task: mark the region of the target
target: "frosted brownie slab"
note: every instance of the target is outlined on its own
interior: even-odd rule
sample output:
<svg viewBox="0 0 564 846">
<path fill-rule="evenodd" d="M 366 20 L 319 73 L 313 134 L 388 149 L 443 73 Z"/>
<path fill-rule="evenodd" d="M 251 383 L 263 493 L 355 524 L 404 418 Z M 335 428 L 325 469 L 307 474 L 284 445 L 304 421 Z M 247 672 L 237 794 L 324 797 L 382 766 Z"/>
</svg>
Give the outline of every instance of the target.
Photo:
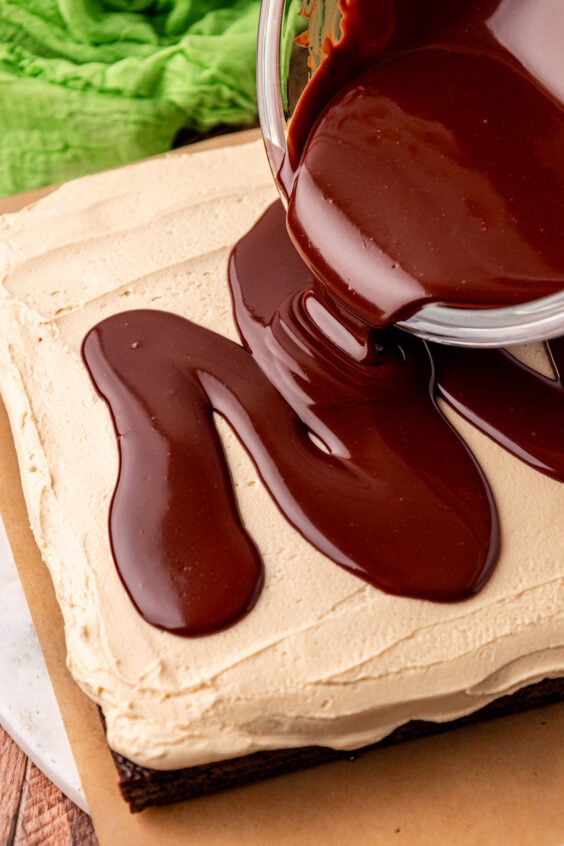
<svg viewBox="0 0 564 846">
<path fill-rule="evenodd" d="M 107 536 L 107 515 L 118 469 L 115 437 L 107 408 L 95 393 L 79 353 L 84 334 L 104 317 L 133 307 L 171 310 L 237 341 L 226 282 L 226 263 L 230 248 L 276 197 L 260 143 L 245 146 L 156 160 L 69 183 L 34 206 L 0 219 L 0 389 L 10 414 L 33 532 L 51 573 L 65 620 L 69 666 L 78 683 L 103 709 L 110 748 L 139 765 L 159 770 L 199 766 L 266 750 L 319 746 L 350 750 L 374 743 L 411 719 L 448 721 L 476 711 L 499 697 L 547 677 L 563 676 L 564 487 L 523 464 L 450 412 L 446 412 L 485 468 L 497 502 L 502 532 L 502 556 L 492 579 L 476 598 L 451 605 L 387 596 L 334 566 L 287 524 L 262 486 L 253 466 L 229 428 L 218 420 L 244 522 L 264 555 L 265 588 L 253 612 L 227 631 L 197 639 L 181 639 L 148 626 L 133 609 L 115 571 Z M 528 353 L 542 370 L 549 366 L 539 350 Z"/>
</svg>

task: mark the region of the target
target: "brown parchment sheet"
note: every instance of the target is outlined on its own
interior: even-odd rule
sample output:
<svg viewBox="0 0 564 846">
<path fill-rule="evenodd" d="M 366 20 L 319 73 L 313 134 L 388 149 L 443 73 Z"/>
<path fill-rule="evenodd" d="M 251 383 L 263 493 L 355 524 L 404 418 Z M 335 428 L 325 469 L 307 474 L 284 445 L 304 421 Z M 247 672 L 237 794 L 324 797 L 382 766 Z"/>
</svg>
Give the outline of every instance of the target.
<svg viewBox="0 0 564 846">
<path fill-rule="evenodd" d="M 131 815 L 117 788 L 117 777 L 94 705 L 83 695 L 66 670 L 63 625 L 48 573 L 30 531 L 5 407 L 0 406 L 0 509 L 72 747 L 101 846 L 175 846 L 181 844 L 283 846 L 322 844 L 438 846 L 564 846 L 564 704 L 453 731 L 444 735 L 375 751 L 352 763 L 331 764 L 208 797 Z M 0 212 L 14 211 L 47 192 L 42 191 L 0 201 Z M 250 140 L 250 132 L 205 142 L 207 147 Z"/>
</svg>

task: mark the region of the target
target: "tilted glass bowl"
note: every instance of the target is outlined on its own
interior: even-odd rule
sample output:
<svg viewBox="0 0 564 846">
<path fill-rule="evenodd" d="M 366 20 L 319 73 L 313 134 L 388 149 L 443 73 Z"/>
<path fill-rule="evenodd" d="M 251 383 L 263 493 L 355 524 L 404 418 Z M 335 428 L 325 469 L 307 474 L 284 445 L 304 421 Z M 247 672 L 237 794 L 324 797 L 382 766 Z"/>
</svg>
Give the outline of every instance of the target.
<svg viewBox="0 0 564 846">
<path fill-rule="evenodd" d="M 287 205 L 288 199 L 278 174 L 286 156 L 286 142 L 289 122 L 300 94 L 323 60 L 323 42 L 328 37 L 335 43 L 339 40 L 341 13 L 338 0 L 262 0 L 258 38 L 257 65 L 257 84 L 260 125 L 271 169 L 283 203 Z M 459 308 L 434 304 L 425 305 L 409 318 L 398 322 L 401 328 L 427 340 L 458 346 L 477 347 L 501 347 L 548 339 L 564 334 L 564 289 L 552 295 L 513 306 L 489 308 Z M 300 48 L 295 41 L 296 36 L 307 28 L 309 48 Z"/>
</svg>

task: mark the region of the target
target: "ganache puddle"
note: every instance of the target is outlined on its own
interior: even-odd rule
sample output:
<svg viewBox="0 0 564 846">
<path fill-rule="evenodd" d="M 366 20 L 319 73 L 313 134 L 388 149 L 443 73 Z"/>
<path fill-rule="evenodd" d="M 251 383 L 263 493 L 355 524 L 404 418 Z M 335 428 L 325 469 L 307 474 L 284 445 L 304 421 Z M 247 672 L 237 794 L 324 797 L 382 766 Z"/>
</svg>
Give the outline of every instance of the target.
<svg viewBox="0 0 564 846">
<path fill-rule="evenodd" d="M 285 230 L 283 211 L 278 204 L 270 209 L 232 253 L 230 272 L 235 312 L 247 349 L 175 315 L 151 310 L 114 315 L 96 326 L 85 339 L 83 353 L 95 385 L 111 408 L 120 450 L 120 473 L 109 516 L 111 543 L 119 574 L 135 606 L 148 622 L 181 635 L 199 635 L 231 625 L 254 605 L 263 579 L 260 556 L 240 521 L 223 452 L 213 421 L 213 411 L 222 415 L 236 432 L 281 511 L 309 542 L 337 563 L 386 592 L 438 601 L 455 601 L 476 593 L 488 578 L 497 557 L 498 526 L 488 485 L 471 454 L 436 406 L 433 389 L 433 359 L 439 364 L 436 390 L 462 414 L 524 460 L 555 478 L 564 479 L 562 447 L 563 383 L 543 378 L 500 351 L 475 352 L 431 346 L 393 329 L 382 335 L 373 363 L 361 364 L 321 340 L 302 305 L 313 280 L 293 248 Z M 554 362 L 562 364 L 563 342 L 548 344 Z M 315 434 L 330 452 L 323 451 L 309 435 Z M 528 406 L 533 391 L 537 407 Z"/>
<path fill-rule="evenodd" d="M 497 117 L 489 87 L 503 100 L 518 97 L 562 139 L 562 118 L 557 104 L 493 43 L 483 24 L 498 3 L 462 1 L 455 12 L 445 0 L 429 0 L 433 15 L 425 17 L 413 2 L 357 3 L 350 3 L 344 38 L 330 55 L 325 76 L 315 75 L 294 122 L 289 153 L 301 162 L 285 169 L 290 203 L 288 222 L 280 204 L 274 204 L 233 250 L 228 268 L 233 308 L 243 347 L 173 314 L 149 310 L 115 315 L 97 325 L 84 340 L 83 355 L 97 390 L 109 405 L 118 437 L 120 472 L 110 511 L 110 538 L 118 572 L 137 610 L 151 624 L 186 637 L 207 634 L 231 625 L 253 607 L 263 583 L 262 560 L 240 519 L 226 462 L 213 419 L 214 411 L 228 420 L 284 516 L 314 546 L 339 565 L 385 592 L 437 601 L 457 601 L 478 592 L 492 572 L 498 553 L 499 535 L 495 505 L 482 470 L 435 403 L 438 396 L 510 452 L 552 478 L 564 481 L 564 340 L 546 343 L 557 379 L 543 377 L 501 350 L 474 351 L 429 345 L 385 325 L 427 300 L 496 304 L 522 301 L 562 288 L 562 239 L 556 238 L 553 218 L 556 193 L 550 162 L 528 164 L 533 137 L 528 135 L 515 153 L 523 190 L 513 185 L 515 172 L 484 132 L 511 133 L 517 128 Z M 374 63 L 375 54 L 387 60 L 338 96 L 310 135 L 312 116 L 319 113 L 319 102 Z M 449 96 L 428 96 L 429 86 L 453 72 Z M 417 223 L 407 213 L 426 196 L 433 211 Z M 378 22 L 381 43 L 367 36 L 366 15 Z M 449 278 L 464 282 L 454 293 L 445 287 Z M 457 238 L 444 224 L 456 215 Z M 373 203 L 376 184 L 387 188 Z M 367 155 L 375 142 L 382 156 Z M 415 73 L 422 85 L 408 86 Z M 319 278 L 313 277 L 294 245 Z M 468 95 L 463 79 L 474 80 Z M 449 110 L 462 97 L 464 108 Z M 375 278 L 374 267 L 389 268 Z M 421 50 L 421 31 L 429 44 Z"/>
</svg>

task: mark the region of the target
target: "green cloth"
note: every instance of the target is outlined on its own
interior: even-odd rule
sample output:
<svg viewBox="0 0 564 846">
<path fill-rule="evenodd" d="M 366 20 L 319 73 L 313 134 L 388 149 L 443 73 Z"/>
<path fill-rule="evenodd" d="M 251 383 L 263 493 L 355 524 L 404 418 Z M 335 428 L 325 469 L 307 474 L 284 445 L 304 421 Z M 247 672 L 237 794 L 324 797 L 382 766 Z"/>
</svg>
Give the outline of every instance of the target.
<svg viewBox="0 0 564 846">
<path fill-rule="evenodd" d="M 168 150 L 181 129 L 204 133 L 220 125 L 245 126 L 256 119 L 255 52 L 259 0 L 0 0 L 0 197 L 57 182 Z"/>
</svg>

